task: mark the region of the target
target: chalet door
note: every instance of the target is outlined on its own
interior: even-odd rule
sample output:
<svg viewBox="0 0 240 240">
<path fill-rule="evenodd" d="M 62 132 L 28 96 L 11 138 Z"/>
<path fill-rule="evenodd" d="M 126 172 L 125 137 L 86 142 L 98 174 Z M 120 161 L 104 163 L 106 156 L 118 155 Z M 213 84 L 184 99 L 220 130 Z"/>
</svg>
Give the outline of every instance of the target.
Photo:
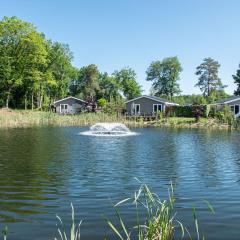
<svg viewBox="0 0 240 240">
<path fill-rule="evenodd" d="M 140 104 L 135 104 L 134 107 L 134 115 L 139 115 L 140 113 Z"/>
</svg>

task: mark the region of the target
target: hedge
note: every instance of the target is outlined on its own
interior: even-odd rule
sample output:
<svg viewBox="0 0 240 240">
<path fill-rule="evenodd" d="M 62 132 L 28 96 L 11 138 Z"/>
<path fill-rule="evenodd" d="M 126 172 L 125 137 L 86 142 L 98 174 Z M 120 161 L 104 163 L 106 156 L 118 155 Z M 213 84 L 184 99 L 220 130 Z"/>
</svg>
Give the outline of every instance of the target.
<svg viewBox="0 0 240 240">
<path fill-rule="evenodd" d="M 187 106 L 166 106 L 165 112 L 167 116 L 176 117 L 208 117 L 209 115 L 210 109 L 210 105 L 189 105 Z"/>
</svg>

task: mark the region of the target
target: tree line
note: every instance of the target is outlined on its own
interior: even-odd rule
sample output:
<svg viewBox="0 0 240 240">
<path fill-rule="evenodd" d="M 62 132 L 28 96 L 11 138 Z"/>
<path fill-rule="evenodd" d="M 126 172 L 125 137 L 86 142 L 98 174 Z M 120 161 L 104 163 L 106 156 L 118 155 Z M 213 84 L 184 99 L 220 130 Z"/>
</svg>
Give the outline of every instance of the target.
<svg viewBox="0 0 240 240">
<path fill-rule="evenodd" d="M 38 109 L 48 108 L 51 103 L 56 100 L 71 95 L 81 98 L 90 103 L 97 103 L 102 106 L 108 103 L 120 102 L 140 96 L 143 90 L 137 81 L 137 77 L 135 71 L 129 67 L 117 70 L 110 74 L 100 72 L 95 64 L 91 64 L 78 69 L 72 65 L 73 55 L 68 45 L 57 42 L 47 39 L 43 33 L 38 32 L 35 26 L 30 23 L 21 20 L 15 17 L 4 17 L 0 22 L 0 106 L 13 107 L 13 108 Z M 215 60 L 211 58 L 205 58 L 201 64 L 197 67 L 195 73 L 198 77 L 198 81 L 195 86 L 200 88 L 202 95 L 181 95 L 181 91 L 179 83 L 180 75 L 183 70 L 180 62 L 177 57 L 170 57 L 162 60 L 154 61 L 151 63 L 146 72 L 146 80 L 152 82 L 151 95 L 164 97 L 182 104 L 190 103 L 203 104 L 212 102 L 228 96 L 224 90 L 226 87 L 219 77 L 219 72 L 220 64 Z M 233 94 L 240 95 L 240 66 L 233 78 L 238 87 Z"/>
<path fill-rule="evenodd" d="M 78 69 L 72 65 L 73 55 L 68 45 L 46 39 L 43 33 L 38 32 L 36 27 L 15 17 L 4 17 L 0 22 L 0 106 L 19 108 L 39 108 L 37 109 L 47 108 L 49 104 L 58 99 L 71 95 L 79 97 L 89 102 L 93 102 L 103 98 L 107 101 L 114 101 L 119 98 L 123 98 L 130 99 L 135 97 L 141 95 L 141 87 L 136 80 L 136 73 L 130 68 L 124 68 L 118 71 L 114 71 L 110 76 L 108 73 L 100 73 L 96 65 L 92 64 Z"/>
</svg>

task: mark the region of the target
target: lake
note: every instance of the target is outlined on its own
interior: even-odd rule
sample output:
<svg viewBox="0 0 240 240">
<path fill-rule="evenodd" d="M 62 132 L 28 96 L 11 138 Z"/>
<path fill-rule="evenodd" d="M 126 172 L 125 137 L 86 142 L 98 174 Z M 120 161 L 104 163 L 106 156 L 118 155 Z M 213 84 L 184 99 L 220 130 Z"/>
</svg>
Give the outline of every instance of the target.
<svg viewBox="0 0 240 240">
<path fill-rule="evenodd" d="M 216 240 L 239 239 L 240 229 L 240 132 L 214 131 L 201 130 L 152 128 L 134 129 L 140 135 L 125 137 L 103 137 L 83 136 L 78 134 L 87 128 L 75 127 L 44 127 L 40 128 L 14 129 L 0 130 L 0 229 L 7 225 L 9 229 L 9 240 L 33 240 L 52 239 L 57 236 L 56 223 L 56 213 L 62 218 L 68 228 L 71 217 L 70 203 L 74 204 L 78 221 L 83 218 L 82 231 L 82 239 L 93 240 L 102 239 L 106 236 L 112 237 L 112 232 L 106 223 L 105 217 L 114 220 L 114 212 L 112 205 L 122 199 L 131 195 L 140 185 L 134 177 L 149 185 L 152 190 L 166 198 L 170 180 L 176 185 L 177 213 L 177 218 L 193 231 L 192 207 L 196 206 L 201 229 L 205 234 L 206 239 Z M 129 225 L 134 224 L 135 214 L 131 207 L 122 207 L 122 214 Z M 216 213 L 212 215 L 204 201 L 208 200 L 214 207 Z"/>
</svg>

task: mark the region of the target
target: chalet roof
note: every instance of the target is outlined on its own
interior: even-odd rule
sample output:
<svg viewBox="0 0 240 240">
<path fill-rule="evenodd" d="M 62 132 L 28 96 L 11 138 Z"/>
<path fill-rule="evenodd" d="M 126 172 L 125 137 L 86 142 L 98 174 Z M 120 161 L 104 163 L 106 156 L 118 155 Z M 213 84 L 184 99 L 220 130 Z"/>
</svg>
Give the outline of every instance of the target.
<svg viewBox="0 0 240 240">
<path fill-rule="evenodd" d="M 62 101 L 69 99 L 74 99 L 82 102 L 87 103 L 87 102 L 81 99 L 74 97 L 71 96 L 61 99 L 58 100 L 53 103 L 54 104 L 55 104 Z"/>
<path fill-rule="evenodd" d="M 151 99 L 152 100 L 163 103 L 171 105 L 180 105 L 178 104 L 173 102 L 166 99 L 161 98 L 154 96 L 142 95 L 142 96 L 126 101 L 126 103 L 130 102 L 143 98 Z"/>
<path fill-rule="evenodd" d="M 213 105 L 221 104 L 225 104 L 230 103 L 235 101 L 240 100 L 240 96 L 231 96 L 231 97 L 224 99 L 219 100 L 213 103 Z"/>
</svg>

